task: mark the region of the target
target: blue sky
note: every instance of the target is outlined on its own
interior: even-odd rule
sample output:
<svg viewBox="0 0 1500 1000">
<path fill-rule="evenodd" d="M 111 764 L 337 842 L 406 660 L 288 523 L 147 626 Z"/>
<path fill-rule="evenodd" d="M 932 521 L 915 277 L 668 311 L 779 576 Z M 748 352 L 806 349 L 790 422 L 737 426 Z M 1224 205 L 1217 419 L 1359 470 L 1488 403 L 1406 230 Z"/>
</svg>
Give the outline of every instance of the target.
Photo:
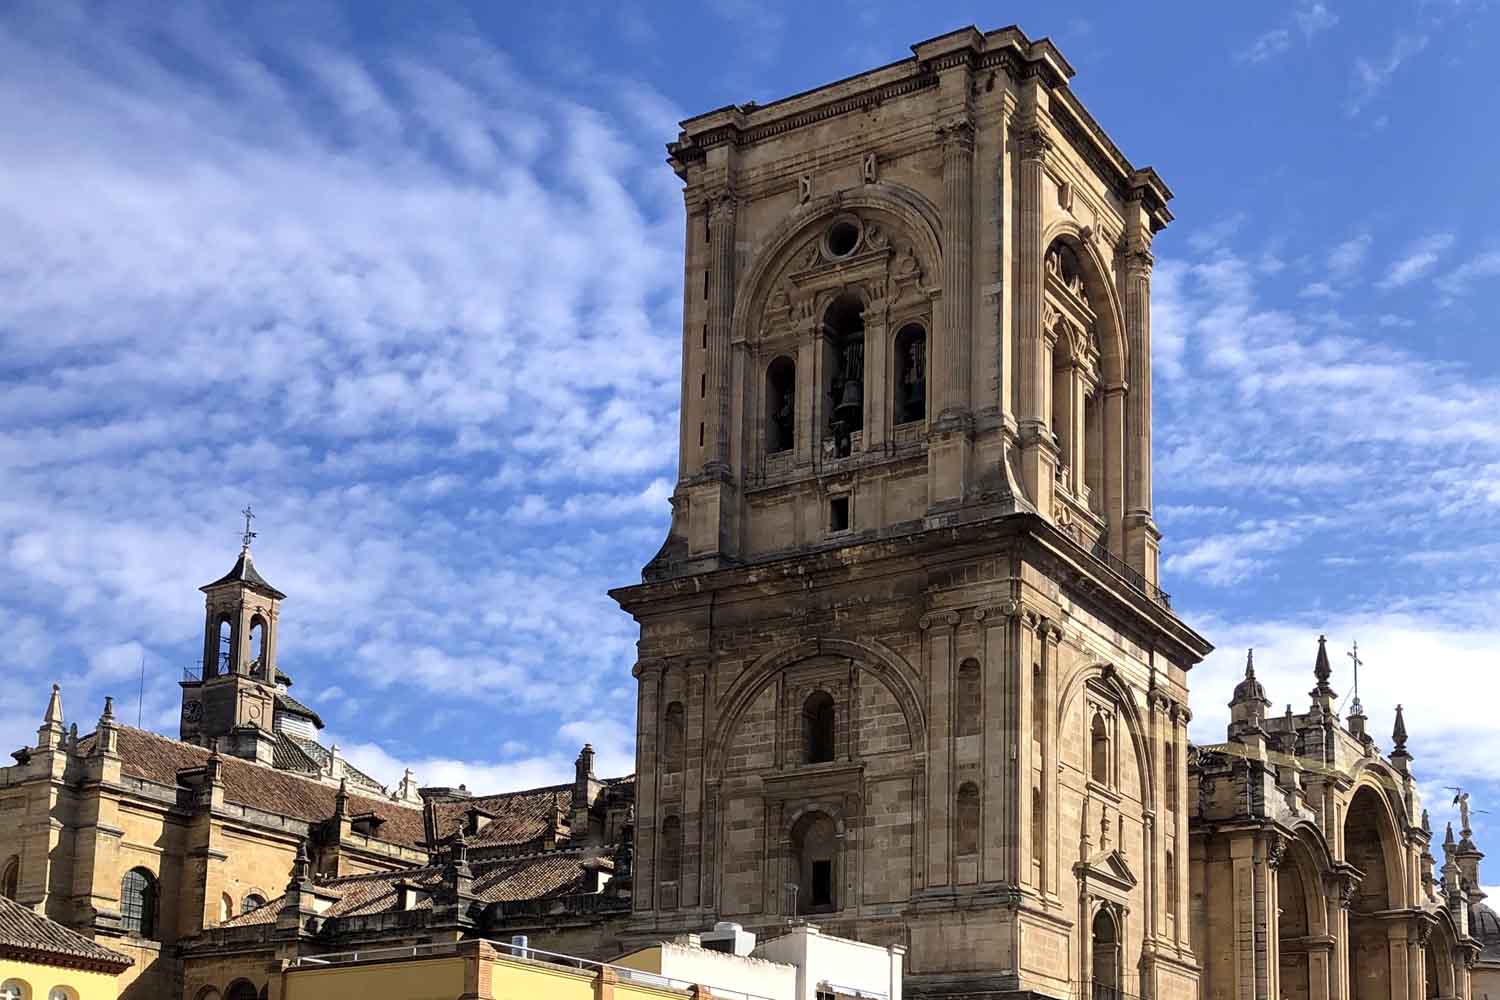
<svg viewBox="0 0 1500 1000">
<path fill-rule="evenodd" d="M 85 6 L 11 3 L 0 17 L 0 534 L 0 727 L 19 746 L 58 680 L 69 717 L 88 727 L 109 692 L 133 720 L 137 667 L 145 656 L 145 724 L 175 732 L 180 670 L 199 655 L 202 584 L 224 573 L 236 554 L 239 508 L 255 505 L 258 566 L 285 593 L 280 660 L 346 751 L 375 772 L 499 789 L 562 778 L 585 738 L 615 774 L 632 766 L 634 629 L 604 592 L 634 579 L 663 536 L 675 451 L 681 198 L 662 151 L 683 116 L 734 102 L 765 101 L 906 56 L 909 44 L 969 22 L 1051 36 L 1080 71 L 1073 87 L 1134 163 L 1156 165 L 1178 196 L 1156 251 L 1156 500 L 1165 538 L 1163 579 L 1180 613 L 1221 649 L 1193 675 L 1196 738 L 1222 739 L 1226 702 L 1249 645 L 1273 699 L 1304 709 L 1317 634 L 1330 635 L 1341 693 L 1350 685 L 1343 651 L 1359 640 L 1372 730 L 1383 737 L 1401 700 L 1430 801 L 1460 782 L 1500 813 L 1496 652 L 1500 647 L 1500 376 L 1491 303 L 1500 286 L 1493 53 L 1500 42 L 1500 10 L 1479 0 L 1120 5 L 767 3 L 387 5 Z"/>
</svg>

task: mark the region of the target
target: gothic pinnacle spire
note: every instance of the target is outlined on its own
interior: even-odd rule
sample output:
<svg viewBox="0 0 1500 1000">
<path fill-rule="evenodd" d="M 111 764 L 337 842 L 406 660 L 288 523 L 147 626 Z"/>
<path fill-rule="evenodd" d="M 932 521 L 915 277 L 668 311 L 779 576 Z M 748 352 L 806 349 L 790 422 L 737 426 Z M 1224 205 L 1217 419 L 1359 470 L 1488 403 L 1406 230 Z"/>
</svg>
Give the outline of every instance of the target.
<svg viewBox="0 0 1500 1000">
<path fill-rule="evenodd" d="M 48 704 L 44 713 L 43 724 L 62 726 L 64 719 L 62 710 L 59 684 L 55 683 L 51 687 L 51 691 Z"/>
<path fill-rule="evenodd" d="M 1326 635 L 1320 635 L 1318 641 L 1318 649 L 1314 671 L 1317 684 L 1311 694 L 1313 698 L 1325 697 L 1331 699 L 1337 696 L 1329 684 L 1332 671 L 1326 648 Z"/>
<path fill-rule="evenodd" d="M 1408 735 L 1404 720 L 1404 713 L 1403 706 L 1399 704 L 1396 707 L 1392 738 L 1395 752 L 1405 753 Z"/>
</svg>

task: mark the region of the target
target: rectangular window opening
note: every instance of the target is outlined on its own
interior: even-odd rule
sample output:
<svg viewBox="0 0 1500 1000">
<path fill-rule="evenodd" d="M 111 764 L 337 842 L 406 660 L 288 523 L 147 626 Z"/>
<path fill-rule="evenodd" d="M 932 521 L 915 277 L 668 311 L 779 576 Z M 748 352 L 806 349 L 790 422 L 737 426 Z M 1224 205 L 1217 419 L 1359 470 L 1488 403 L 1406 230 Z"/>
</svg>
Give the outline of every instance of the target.
<svg viewBox="0 0 1500 1000">
<path fill-rule="evenodd" d="M 703 298 L 706 300 L 709 294 L 709 271 L 705 269 L 703 281 Z"/>
<path fill-rule="evenodd" d="M 700 373 L 700 398 L 706 398 L 706 373 Z"/>
<path fill-rule="evenodd" d="M 830 531 L 836 532 L 847 531 L 850 526 L 850 501 L 847 496 L 833 498 L 830 502 Z"/>
<path fill-rule="evenodd" d="M 832 893 L 832 860 L 819 860 L 812 863 L 811 906 L 829 906 L 833 904 Z"/>
<path fill-rule="evenodd" d="M 698 438 L 698 444 L 700 448 L 704 446 L 704 424 L 700 422 Z"/>
<path fill-rule="evenodd" d="M 708 324 L 706 323 L 702 325 L 701 343 L 701 347 L 706 350 L 708 345 Z"/>
</svg>

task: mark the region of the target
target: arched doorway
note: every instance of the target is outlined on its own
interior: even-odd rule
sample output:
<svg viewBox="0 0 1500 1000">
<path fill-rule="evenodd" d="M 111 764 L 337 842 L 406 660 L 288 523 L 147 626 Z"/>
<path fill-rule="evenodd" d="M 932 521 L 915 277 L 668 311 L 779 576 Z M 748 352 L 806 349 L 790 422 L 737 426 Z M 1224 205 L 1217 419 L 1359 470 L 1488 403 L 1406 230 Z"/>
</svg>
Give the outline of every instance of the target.
<svg viewBox="0 0 1500 1000">
<path fill-rule="evenodd" d="M 1391 946 L 1386 924 L 1377 914 L 1400 906 L 1393 894 L 1400 886 L 1400 864 L 1385 803 L 1377 790 L 1367 786 L 1357 790 L 1349 806 L 1344 825 L 1345 859 L 1363 873 L 1349 906 L 1347 952 L 1351 1000 L 1392 1000 Z"/>
<path fill-rule="evenodd" d="M 1110 908 L 1104 906 L 1095 915 L 1091 928 L 1092 982 L 1092 1000 L 1116 1000 L 1123 995 L 1120 991 L 1122 958 L 1122 936 L 1119 922 Z"/>
<path fill-rule="evenodd" d="M 796 898 L 797 914 L 830 913 L 839 909 L 837 866 L 837 830 L 831 817 L 822 812 L 809 812 L 798 818 L 791 831 L 790 840 L 792 875 L 798 887 Z"/>
<path fill-rule="evenodd" d="M 1316 868 L 1307 848 L 1294 841 L 1288 848 L 1276 873 L 1278 917 L 1276 927 L 1279 961 L 1281 1000 L 1310 1000 L 1313 996 L 1327 996 L 1327 961 L 1315 962 L 1311 953 L 1324 941 L 1326 922 Z M 1315 975 L 1322 979 L 1318 987 L 1314 987 Z"/>
</svg>

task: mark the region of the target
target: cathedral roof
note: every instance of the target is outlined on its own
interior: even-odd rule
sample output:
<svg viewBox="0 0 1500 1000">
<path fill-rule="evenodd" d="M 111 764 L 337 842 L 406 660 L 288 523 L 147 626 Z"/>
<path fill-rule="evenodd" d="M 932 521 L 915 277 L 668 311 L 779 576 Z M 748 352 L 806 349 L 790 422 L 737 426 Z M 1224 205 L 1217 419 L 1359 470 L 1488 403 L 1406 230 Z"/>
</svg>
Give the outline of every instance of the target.
<svg viewBox="0 0 1500 1000">
<path fill-rule="evenodd" d="M 323 821 L 334 814 L 337 789 L 313 779 L 227 756 L 220 758 L 225 800 L 270 813 L 309 823 Z M 178 771 L 205 766 L 210 753 L 207 749 L 128 726 L 118 726 L 118 750 L 124 775 L 176 788 Z M 363 793 L 358 783 L 350 783 L 350 811 L 373 813 L 383 821 L 377 840 L 409 847 L 421 847 L 426 843 L 422 810 Z M 84 753 L 93 745 L 93 735 L 80 741 Z"/>
<path fill-rule="evenodd" d="M 472 894 L 483 903 L 514 902 L 558 897 L 588 892 L 589 872 L 581 852 L 573 851 L 473 863 Z M 416 869 L 396 870 L 319 880 L 314 887 L 317 894 L 335 899 L 322 918 L 355 917 L 399 910 L 398 886 L 405 884 L 426 893 L 436 892 L 444 881 L 444 866 L 432 866 Z M 231 927 L 274 924 L 284 896 L 231 919 L 220 926 Z M 431 909 L 431 898 L 418 900 L 412 909 Z M 609 864 L 596 859 L 590 865 Z"/>
<path fill-rule="evenodd" d="M 1470 935 L 1481 942 L 1480 962 L 1500 965 L 1500 916 L 1487 904 L 1480 902 L 1471 907 L 1470 920 Z"/>
<path fill-rule="evenodd" d="M 324 728 L 324 723 L 316 711 L 284 692 L 278 690 L 275 696 L 276 710 L 282 711 L 308 719 L 319 729 Z"/>
<path fill-rule="evenodd" d="M 43 964 L 91 968 L 117 975 L 134 963 L 130 957 L 108 949 L 10 899 L 0 896 L 0 958 L 11 958 Z"/>
<path fill-rule="evenodd" d="M 286 595 L 270 585 L 256 570 L 248 545 L 241 550 L 239 557 L 229 573 L 199 589 L 206 591 L 218 586 L 231 583 L 240 583 L 276 599 L 283 599 Z"/>
</svg>

